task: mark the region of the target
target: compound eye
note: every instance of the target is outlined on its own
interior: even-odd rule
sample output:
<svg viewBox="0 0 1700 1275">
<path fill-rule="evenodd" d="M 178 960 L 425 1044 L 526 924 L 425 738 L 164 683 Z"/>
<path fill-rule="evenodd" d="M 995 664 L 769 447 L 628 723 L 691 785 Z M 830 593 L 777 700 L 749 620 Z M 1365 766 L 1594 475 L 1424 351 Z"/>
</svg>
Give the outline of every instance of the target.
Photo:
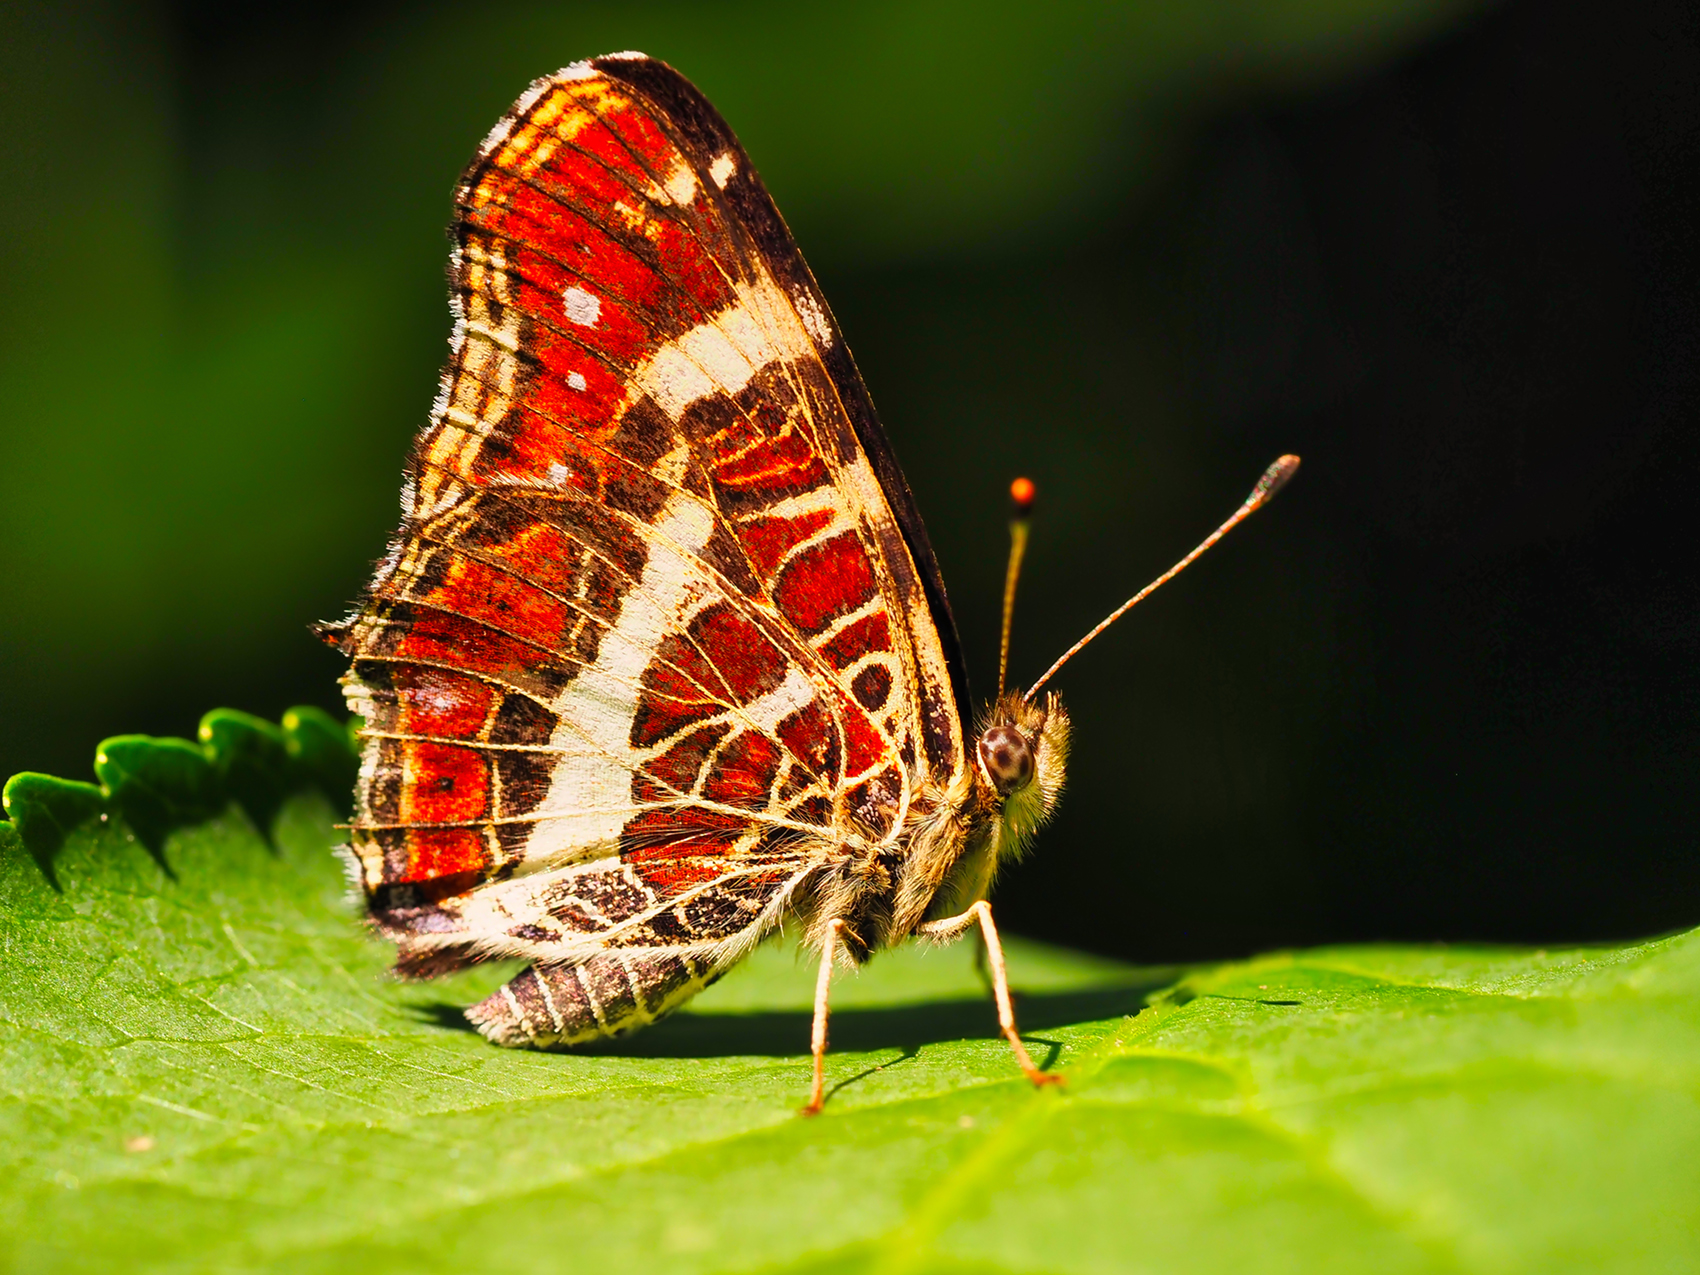
<svg viewBox="0 0 1700 1275">
<path fill-rule="evenodd" d="M 995 726 L 984 732 L 978 742 L 978 754 L 982 767 L 1001 796 L 1006 796 L 1024 787 L 1032 781 L 1035 769 L 1033 752 L 1026 738 L 1012 726 Z"/>
</svg>

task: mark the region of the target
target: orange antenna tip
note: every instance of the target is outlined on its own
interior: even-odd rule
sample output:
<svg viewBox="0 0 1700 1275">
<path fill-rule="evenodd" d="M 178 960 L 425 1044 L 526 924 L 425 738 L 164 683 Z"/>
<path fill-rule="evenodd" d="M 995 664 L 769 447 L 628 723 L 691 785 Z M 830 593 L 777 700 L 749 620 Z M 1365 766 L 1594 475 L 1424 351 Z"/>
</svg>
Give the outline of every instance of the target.
<svg viewBox="0 0 1700 1275">
<path fill-rule="evenodd" d="M 1010 487 L 1010 496 L 1016 516 L 1021 517 L 1029 514 L 1036 497 L 1036 487 L 1032 480 L 1024 476 L 1015 478 Z"/>
</svg>

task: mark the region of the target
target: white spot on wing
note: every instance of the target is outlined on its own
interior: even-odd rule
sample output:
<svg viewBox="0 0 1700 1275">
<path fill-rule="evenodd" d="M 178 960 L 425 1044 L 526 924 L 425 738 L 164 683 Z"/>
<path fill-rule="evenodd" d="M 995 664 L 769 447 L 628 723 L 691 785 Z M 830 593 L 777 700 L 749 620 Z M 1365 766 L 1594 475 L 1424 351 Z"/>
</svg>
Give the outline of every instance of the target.
<svg viewBox="0 0 1700 1275">
<path fill-rule="evenodd" d="M 584 80 L 598 77 L 600 73 L 587 61 L 579 61 L 568 65 L 558 70 L 552 78 L 558 81 Z"/>
<path fill-rule="evenodd" d="M 824 347 L 830 347 L 832 340 L 831 327 L 824 312 L 814 297 L 805 291 L 799 289 L 793 296 L 797 312 L 805 328 L 818 344 Z"/>
<path fill-rule="evenodd" d="M 570 371 L 566 378 L 569 388 L 579 391 L 584 391 L 587 387 L 586 379 L 582 373 L 575 371 Z"/>
<path fill-rule="evenodd" d="M 567 287 L 563 294 L 565 314 L 569 321 L 579 326 L 592 327 L 599 321 L 601 305 L 599 298 L 576 285 Z"/>
<path fill-rule="evenodd" d="M 736 170 L 736 162 L 731 152 L 724 152 L 713 160 L 709 168 L 709 174 L 718 187 L 723 189 Z"/>
<path fill-rule="evenodd" d="M 673 204 L 680 206 L 688 206 L 696 199 L 699 188 L 696 178 L 688 164 L 681 162 L 668 177 L 664 187 L 666 194 Z"/>
</svg>

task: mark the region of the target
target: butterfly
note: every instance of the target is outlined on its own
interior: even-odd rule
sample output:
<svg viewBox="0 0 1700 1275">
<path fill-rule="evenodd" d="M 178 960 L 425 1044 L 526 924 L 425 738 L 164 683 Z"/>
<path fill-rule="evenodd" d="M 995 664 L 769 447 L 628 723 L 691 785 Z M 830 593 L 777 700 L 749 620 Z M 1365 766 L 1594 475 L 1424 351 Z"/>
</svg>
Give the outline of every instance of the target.
<svg viewBox="0 0 1700 1275">
<path fill-rule="evenodd" d="M 822 1109 L 830 974 L 912 936 L 940 942 L 981 930 L 1001 1027 L 1027 1077 L 1048 1084 L 1018 1036 L 988 894 L 999 867 L 1018 857 L 1058 802 L 1068 755 L 1069 716 L 1056 695 L 1000 693 L 971 733 L 963 724 L 968 691 L 956 629 L 925 528 L 840 331 L 774 204 L 732 131 L 690 82 L 661 62 L 627 52 L 575 64 L 533 83 L 485 139 L 457 187 L 450 274 L 454 328 L 439 393 L 406 469 L 400 525 L 356 613 L 323 631 L 352 661 L 342 684 L 361 725 L 362 759 L 345 857 L 374 929 L 398 946 L 397 973 L 426 978 L 490 959 L 521 958 L 530 966 L 465 1014 L 487 1038 L 506 1046 L 567 1047 L 632 1032 L 663 1017 L 784 928 L 819 954 L 810 1113 Z"/>
</svg>

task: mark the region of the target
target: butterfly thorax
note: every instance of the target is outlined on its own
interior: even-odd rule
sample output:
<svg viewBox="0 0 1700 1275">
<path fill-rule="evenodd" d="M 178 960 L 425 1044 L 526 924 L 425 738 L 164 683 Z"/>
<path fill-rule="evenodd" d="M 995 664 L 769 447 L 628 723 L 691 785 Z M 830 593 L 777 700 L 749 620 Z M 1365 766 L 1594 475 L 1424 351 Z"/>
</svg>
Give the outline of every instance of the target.
<svg viewBox="0 0 1700 1275">
<path fill-rule="evenodd" d="M 988 895 L 1000 867 L 1021 857 L 1059 800 L 1066 768 L 1070 730 L 1068 715 L 1055 695 L 1034 706 L 1011 694 L 990 708 L 982 717 L 968 764 L 945 782 L 921 783 L 908 820 L 893 844 L 851 852 L 798 898 L 797 909 L 810 941 L 818 946 L 820 928 L 833 916 L 845 920 L 844 946 L 856 963 L 913 935 L 923 924 L 959 914 Z"/>
</svg>

